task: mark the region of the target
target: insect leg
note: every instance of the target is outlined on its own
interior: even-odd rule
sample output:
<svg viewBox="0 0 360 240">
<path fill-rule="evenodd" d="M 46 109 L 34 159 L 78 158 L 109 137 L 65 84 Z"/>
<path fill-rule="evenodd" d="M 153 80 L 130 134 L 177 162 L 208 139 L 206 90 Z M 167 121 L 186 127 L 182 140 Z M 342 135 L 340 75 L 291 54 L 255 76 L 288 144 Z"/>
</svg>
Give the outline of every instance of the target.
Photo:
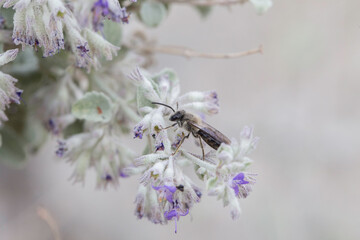
<svg viewBox="0 0 360 240">
<path fill-rule="evenodd" d="M 160 130 L 165 130 L 175 126 L 178 124 L 176 123 L 173 124 L 165 128 L 163 128 Z"/>
<path fill-rule="evenodd" d="M 190 136 L 190 132 L 186 137 L 184 134 L 185 133 L 182 134 L 183 136 L 179 144 L 176 149 L 172 155 L 174 156 L 178 151 L 183 142 L 184 142 L 185 138 L 188 138 Z"/>
<path fill-rule="evenodd" d="M 203 146 L 201 137 L 199 137 L 200 145 L 202 150 L 203 162 L 205 160 L 205 156 L 204 147 Z"/>
</svg>

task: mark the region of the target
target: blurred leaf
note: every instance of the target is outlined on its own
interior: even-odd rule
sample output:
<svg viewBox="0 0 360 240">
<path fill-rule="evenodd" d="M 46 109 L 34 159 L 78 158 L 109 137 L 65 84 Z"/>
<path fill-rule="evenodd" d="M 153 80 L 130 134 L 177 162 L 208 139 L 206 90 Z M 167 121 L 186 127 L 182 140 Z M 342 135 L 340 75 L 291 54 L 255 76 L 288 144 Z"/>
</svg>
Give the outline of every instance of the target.
<svg viewBox="0 0 360 240">
<path fill-rule="evenodd" d="M 27 149 L 29 149 L 31 153 L 32 152 L 36 152 L 45 142 L 47 138 L 48 134 L 44 127 L 41 123 L 36 117 L 27 115 L 25 125 L 24 132 L 24 136 L 27 142 Z"/>
<path fill-rule="evenodd" d="M 96 122 L 107 122 L 111 120 L 112 114 L 112 105 L 111 101 L 109 97 L 102 93 L 93 91 L 94 92 L 89 92 L 85 94 L 82 98 L 74 103 L 72 107 L 72 113 L 76 118 Z"/>
<path fill-rule="evenodd" d="M 12 29 L 13 27 L 13 18 L 15 11 L 11 8 L 4 8 L 0 7 L 0 16 L 2 16 L 5 20 L 5 28 L 8 29 Z"/>
<path fill-rule="evenodd" d="M 122 28 L 120 24 L 119 23 L 108 20 L 105 20 L 104 25 L 104 33 L 105 39 L 111 43 L 116 46 L 120 46 L 122 41 Z"/>
<path fill-rule="evenodd" d="M 207 181 L 206 185 L 206 189 L 208 190 L 216 186 L 217 180 L 218 180 L 217 177 L 211 177 L 213 178 L 209 178 Z"/>
<path fill-rule="evenodd" d="M 76 121 L 67 127 L 63 130 L 64 137 L 65 139 L 71 136 L 82 132 L 83 130 L 83 121 L 76 120 Z"/>
<path fill-rule="evenodd" d="M 147 2 L 142 3 L 140 10 L 140 17 L 142 21 L 146 26 L 150 27 L 154 27 L 158 26 L 165 17 L 167 15 L 167 11 L 166 8 L 163 3 L 159 2 L 145 1 Z"/>
<path fill-rule="evenodd" d="M 210 13 L 212 9 L 212 7 L 210 6 L 196 6 L 195 9 L 200 13 L 201 17 L 206 18 Z"/>
<path fill-rule="evenodd" d="M 19 168 L 24 166 L 26 162 L 26 155 L 24 149 L 24 143 L 20 136 L 18 136 L 16 132 L 12 129 L 8 127 L 5 127 L 1 129 L 1 134 L 4 140 L 2 145 L 0 148 L 0 162 L 2 162 L 12 167 L 14 167 Z"/>
<path fill-rule="evenodd" d="M 24 51 L 20 51 L 17 57 L 14 61 L 12 65 L 11 64 L 10 74 L 21 75 L 28 75 L 33 72 L 37 71 L 39 67 L 39 62 L 32 48 L 25 48 L 25 50 Z"/>
<path fill-rule="evenodd" d="M 152 105 L 151 101 L 146 98 L 144 92 L 145 91 L 140 85 L 137 89 L 137 107 L 138 109 L 142 108 L 146 106 L 152 106 Z M 146 77 L 150 82 L 156 93 L 158 94 L 160 93 L 158 83 L 153 80 L 157 78 L 157 74 L 156 77 L 153 77 L 146 75 Z"/>
<path fill-rule="evenodd" d="M 167 68 L 164 69 L 152 76 L 152 78 L 156 83 L 159 77 L 167 76 L 170 81 L 174 83 L 174 84 L 179 82 L 176 72 L 174 70 Z"/>
<path fill-rule="evenodd" d="M 256 10 L 256 11 L 259 15 L 263 14 L 268 11 L 268 9 L 272 7 L 273 3 L 272 4 L 272 0 L 250 0 L 250 1 L 254 6 Z"/>
<path fill-rule="evenodd" d="M 204 180 L 204 174 L 200 174 L 198 171 L 198 170 L 200 167 L 199 166 L 195 164 L 194 166 L 194 170 L 196 174 L 200 180 Z"/>
<path fill-rule="evenodd" d="M 150 100 L 148 100 L 145 96 L 144 92 L 145 90 L 141 87 L 139 86 L 137 89 L 137 109 L 140 109 L 146 106 L 150 106 L 152 105 Z"/>
</svg>

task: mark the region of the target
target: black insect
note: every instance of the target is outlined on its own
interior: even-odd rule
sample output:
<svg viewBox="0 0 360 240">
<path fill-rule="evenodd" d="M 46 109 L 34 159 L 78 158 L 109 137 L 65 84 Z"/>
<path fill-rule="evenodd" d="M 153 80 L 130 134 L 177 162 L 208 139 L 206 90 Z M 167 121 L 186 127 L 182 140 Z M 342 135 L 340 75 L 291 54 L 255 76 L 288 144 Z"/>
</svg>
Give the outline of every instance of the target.
<svg viewBox="0 0 360 240">
<path fill-rule="evenodd" d="M 170 116 L 169 120 L 175 122 L 174 124 L 164 129 L 166 129 L 177 125 L 183 128 L 189 132 L 188 136 L 183 134 L 180 142 L 177 147 L 173 155 L 178 151 L 185 139 L 189 137 L 191 132 L 194 137 L 199 139 L 201 148 L 202 148 L 203 160 L 205 157 L 204 148 L 202 143 L 202 139 L 211 147 L 216 150 L 218 149 L 221 143 L 230 144 L 231 142 L 226 136 L 219 131 L 202 120 L 201 118 L 194 115 L 183 110 L 175 111 L 171 106 L 161 103 L 156 102 L 152 102 L 152 104 L 156 104 L 168 107 L 175 113 Z"/>
</svg>

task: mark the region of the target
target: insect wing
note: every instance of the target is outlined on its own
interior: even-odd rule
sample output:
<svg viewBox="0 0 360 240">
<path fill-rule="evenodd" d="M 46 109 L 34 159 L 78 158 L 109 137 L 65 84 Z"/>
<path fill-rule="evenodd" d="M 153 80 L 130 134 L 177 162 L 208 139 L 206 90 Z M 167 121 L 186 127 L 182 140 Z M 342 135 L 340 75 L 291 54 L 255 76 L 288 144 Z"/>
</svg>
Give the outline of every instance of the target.
<svg viewBox="0 0 360 240">
<path fill-rule="evenodd" d="M 215 129 L 215 128 L 204 122 L 201 123 L 201 126 L 193 122 L 187 122 L 187 124 L 189 124 L 193 127 L 199 129 L 197 133 L 208 145 L 216 150 L 218 149 L 222 142 L 223 143 L 230 144 L 230 140 L 223 134 L 219 131 Z"/>
</svg>

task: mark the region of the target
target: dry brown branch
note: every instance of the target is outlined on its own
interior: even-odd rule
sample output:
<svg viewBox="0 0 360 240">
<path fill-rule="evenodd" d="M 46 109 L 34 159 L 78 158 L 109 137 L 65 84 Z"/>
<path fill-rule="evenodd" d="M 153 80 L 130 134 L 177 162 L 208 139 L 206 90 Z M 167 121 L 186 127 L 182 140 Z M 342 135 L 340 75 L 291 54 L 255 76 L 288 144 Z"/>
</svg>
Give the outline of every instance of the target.
<svg viewBox="0 0 360 240">
<path fill-rule="evenodd" d="M 43 220 L 47 223 L 50 228 L 55 240 L 61 240 L 59 228 L 56 221 L 52 216 L 48 210 L 42 207 L 38 207 L 37 210 L 37 215 Z"/>
<path fill-rule="evenodd" d="M 207 0 L 209 1 L 203 0 L 158 0 L 164 3 L 175 3 L 188 4 L 198 6 L 209 6 L 220 5 L 225 6 L 239 4 L 243 4 L 249 1 L 247 0 Z"/>
<path fill-rule="evenodd" d="M 159 46 L 147 47 L 140 50 L 144 52 L 159 53 L 174 55 L 181 56 L 188 58 L 192 58 L 196 57 L 200 58 L 221 59 L 231 59 L 238 58 L 258 53 L 262 53 L 263 49 L 261 44 L 258 48 L 245 51 L 241 52 L 225 53 L 209 53 L 199 52 L 185 47 L 171 46 Z"/>
</svg>

